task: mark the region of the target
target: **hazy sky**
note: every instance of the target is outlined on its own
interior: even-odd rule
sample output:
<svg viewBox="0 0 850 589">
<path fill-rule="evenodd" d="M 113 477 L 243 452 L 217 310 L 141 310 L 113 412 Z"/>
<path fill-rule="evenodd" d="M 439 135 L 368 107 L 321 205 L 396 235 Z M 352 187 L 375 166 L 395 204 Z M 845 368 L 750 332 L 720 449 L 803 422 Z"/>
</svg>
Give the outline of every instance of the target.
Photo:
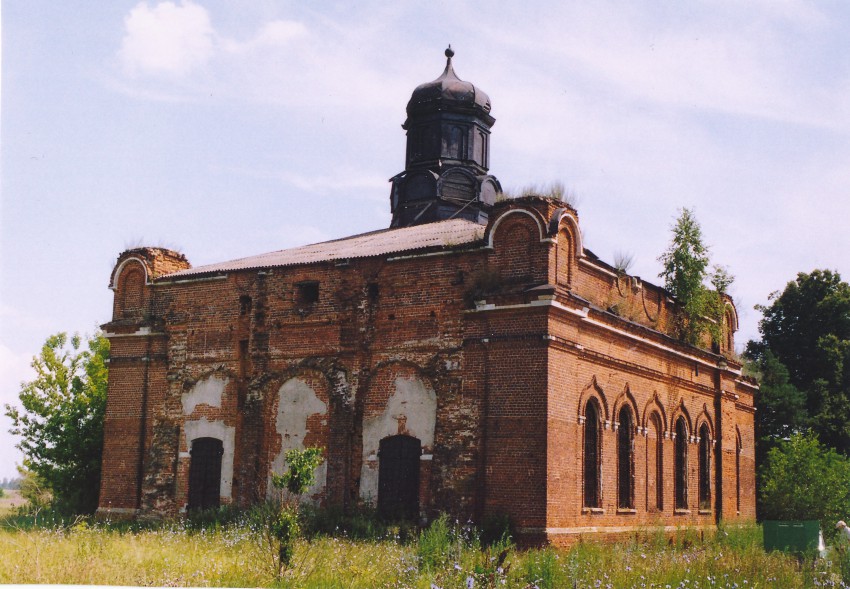
<svg viewBox="0 0 850 589">
<path fill-rule="evenodd" d="M 658 256 L 669 242 L 669 227 L 681 206 L 694 207 L 715 262 L 726 265 L 737 278 L 732 288 L 741 318 L 738 345 L 758 336 L 755 306 L 801 271 L 830 267 L 850 279 L 850 3 L 787 0 L 662 2 L 299 2 L 203 0 L 176 2 L 21 0 L 2 3 L 2 220 L 0 242 L 0 403 L 16 402 L 20 381 L 31 378 L 29 363 L 48 334 L 60 331 L 92 332 L 111 317 L 109 273 L 120 251 L 143 244 L 179 248 L 195 266 L 388 227 L 390 218 L 388 178 L 403 170 L 405 105 L 414 87 L 441 75 L 446 44 L 452 43 L 456 74 L 485 90 L 492 100 L 491 170 L 507 189 L 559 181 L 577 195 L 585 246 L 610 263 L 616 251 L 635 255 L 631 273 L 658 283 Z M 13 476 L 19 459 L 6 417 L 0 418 L 0 477 Z"/>
</svg>

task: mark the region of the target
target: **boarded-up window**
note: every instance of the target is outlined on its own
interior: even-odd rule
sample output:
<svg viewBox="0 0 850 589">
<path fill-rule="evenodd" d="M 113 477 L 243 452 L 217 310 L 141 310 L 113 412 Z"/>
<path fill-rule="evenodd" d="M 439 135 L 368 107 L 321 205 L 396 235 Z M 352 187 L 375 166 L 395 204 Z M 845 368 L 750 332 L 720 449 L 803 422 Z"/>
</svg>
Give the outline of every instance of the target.
<svg viewBox="0 0 850 589">
<path fill-rule="evenodd" d="M 127 269 L 123 278 L 121 291 L 122 309 L 125 314 L 132 314 L 141 310 L 143 303 L 144 273 L 137 267 Z"/>
<path fill-rule="evenodd" d="M 221 440 L 213 438 L 198 438 L 193 441 L 190 453 L 191 459 L 189 477 L 189 496 L 188 509 L 193 510 L 201 510 L 219 507 L 220 501 L 221 472 L 223 449 L 223 444 Z"/>
<path fill-rule="evenodd" d="M 650 510 L 663 511 L 663 445 L 662 440 L 663 430 L 658 413 L 653 413 L 649 420 L 650 425 L 647 440 L 647 505 Z"/>
</svg>

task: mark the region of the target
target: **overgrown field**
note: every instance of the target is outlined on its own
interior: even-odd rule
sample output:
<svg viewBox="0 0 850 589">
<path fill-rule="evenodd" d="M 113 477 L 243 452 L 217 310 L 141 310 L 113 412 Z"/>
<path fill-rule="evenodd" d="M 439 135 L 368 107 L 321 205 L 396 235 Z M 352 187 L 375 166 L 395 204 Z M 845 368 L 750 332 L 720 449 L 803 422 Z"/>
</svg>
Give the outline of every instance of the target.
<svg viewBox="0 0 850 589">
<path fill-rule="evenodd" d="M 674 542 L 648 529 L 644 539 L 615 544 L 582 543 L 569 550 L 543 549 L 522 551 L 504 539 L 484 549 L 475 530 L 440 519 L 423 533 L 397 528 L 363 528 L 331 535 L 314 532 L 309 540 L 298 540 L 292 567 L 278 581 L 274 574 L 268 549 L 257 543 L 258 534 L 247 517 L 228 522 L 180 522 L 151 526 L 99 523 L 90 521 L 64 522 L 7 516 L 0 520 L 0 583 L 54 583 L 177 586 L 267 586 L 307 588 L 480 588 L 484 587 L 529 588 L 761 588 L 844 587 L 839 564 L 762 551 L 760 528 L 727 529 L 708 541 L 683 532 Z M 372 538 L 351 539 L 351 534 Z"/>
</svg>

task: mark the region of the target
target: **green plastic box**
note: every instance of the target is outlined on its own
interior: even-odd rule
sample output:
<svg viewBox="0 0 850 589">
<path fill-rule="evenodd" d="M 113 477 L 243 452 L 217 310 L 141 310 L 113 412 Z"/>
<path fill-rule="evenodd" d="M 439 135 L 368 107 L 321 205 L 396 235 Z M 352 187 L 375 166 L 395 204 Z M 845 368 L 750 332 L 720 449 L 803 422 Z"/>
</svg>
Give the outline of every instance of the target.
<svg viewBox="0 0 850 589">
<path fill-rule="evenodd" d="M 763 524 L 763 535 L 764 547 L 766 551 L 778 550 L 787 552 L 802 553 L 819 550 L 820 526 L 819 521 L 815 520 L 805 521 L 787 521 L 765 520 Z"/>
</svg>

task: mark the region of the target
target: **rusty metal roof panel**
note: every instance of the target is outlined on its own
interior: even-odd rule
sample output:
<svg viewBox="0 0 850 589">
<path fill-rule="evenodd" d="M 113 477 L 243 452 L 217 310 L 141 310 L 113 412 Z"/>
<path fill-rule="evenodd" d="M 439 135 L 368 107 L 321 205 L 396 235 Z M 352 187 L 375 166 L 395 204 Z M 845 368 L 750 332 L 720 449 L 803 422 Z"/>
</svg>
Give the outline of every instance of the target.
<svg viewBox="0 0 850 589">
<path fill-rule="evenodd" d="M 243 270 L 299 265 L 384 255 L 419 250 L 449 248 L 471 244 L 483 238 L 485 227 L 477 223 L 463 219 L 455 219 L 409 227 L 375 231 L 340 239 L 213 264 L 183 270 L 161 277 L 164 281 L 203 274 L 212 274 Z"/>
</svg>

